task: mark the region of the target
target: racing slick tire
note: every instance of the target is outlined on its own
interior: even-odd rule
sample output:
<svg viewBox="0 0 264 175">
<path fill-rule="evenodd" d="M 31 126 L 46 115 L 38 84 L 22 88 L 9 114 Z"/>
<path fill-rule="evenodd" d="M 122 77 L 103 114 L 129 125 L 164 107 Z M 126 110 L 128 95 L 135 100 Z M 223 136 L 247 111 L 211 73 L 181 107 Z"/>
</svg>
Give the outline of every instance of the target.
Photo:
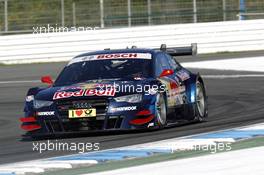
<svg viewBox="0 0 264 175">
<path fill-rule="evenodd" d="M 183 109 L 183 117 L 185 120 L 199 122 L 207 121 L 208 112 L 207 103 L 207 98 L 204 85 L 203 84 L 201 80 L 197 80 L 196 83 L 196 95 L 195 102 L 191 104 L 186 104 Z"/>
<path fill-rule="evenodd" d="M 204 85 L 203 84 L 203 83 L 198 80 L 196 83 L 196 94 L 195 111 L 195 120 L 199 122 L 207 121 L 207 120 L 208 115 L 207 98 Z"/>
<path fill-rule="evenodd" d="M 158 93 L 156 99 L 155 107 L 155 111 L 156 121 L 159 128 L 164 128 L 167 124 L 167 107 L 164 94 L 160 93 Z"/>
</svg>

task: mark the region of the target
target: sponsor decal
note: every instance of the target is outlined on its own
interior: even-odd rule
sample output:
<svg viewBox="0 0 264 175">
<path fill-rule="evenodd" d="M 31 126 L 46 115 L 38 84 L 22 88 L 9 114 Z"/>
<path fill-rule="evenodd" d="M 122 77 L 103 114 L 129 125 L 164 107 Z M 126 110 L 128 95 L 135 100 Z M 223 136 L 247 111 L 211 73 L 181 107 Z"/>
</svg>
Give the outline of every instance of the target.
<svg viewBox="0 0 264 175">
<path fill-rule="evenodd" d="M 51 116 L 55 115 L 55 111 L 45 111 L 43 112 L 37 112 L 37 115 L 40 116 Z"/>
<path fill-rule="evenodd" d="M 149 128 L 154 126 L 154 125 L 153 121 L 152 123 L 149 123 L 147 127 Z"/>
<path fill-rule="evenodd" d="M 180 81 L 178 77 L 176 76 L 175 75 L 174 79 L 177 83 L 178 85 L 180 82 Z"/>
<path fill-rule="evenodd" d="M 97 55 L 96 59 L 97 58 L 98 59 L 105 59 L 120 58 L 138 58 L 138 53 L 119 53 L 115 54 L 107 54 Z"/>
<path fill-rule="evenodd" d="M 89 83 L 87 84 L 86 82 L 85 84 L 81 84 L 79 85 L 79 89 L 92 89 L 101 88 L 99 89 L 107 88 L 111 88 L 115 87 L 111 84 L 97 83 Z"/>
<path fill-rule="evenodd" d="M 69 110 L 69 118 L 78 118 L 91 117 L 95 117 L 96 115 L 96 109 L 94 108 L 90 108 L 92 109 L 83 109 L 73 110 Z"/>
<path fill-rule="evenodd" d="M 189 73 L 183 70 L 182 70 L 178 72 L 177 71 L 177 76 L 183 81 L 184 81 L 190 78 L 190 77 Z"/>
<path fill-rule="evenodd" d="M 128 107 L 124 107 L 110 108 L 111 113 L 112 112 L 116 112 L 129 111 L 137 110 L 137 106 L 126 106 Z"/>
<path fill-rule="evenodd" d="M 73 97 L 79 97 L 84 95 L 85 91 L 86 90 L 81 89 L 81 90 L 73 92 L 68 92 L 64 91 L 56 92 L 53 97 L 54 100 L 59 99 Z"/>
<path fill-rule="evenodd" d="M 66 86 L 68 87 L 63 87 L 58 90 L 59 91 L 72 90 L 76 90 L 83 89 L 79 86 Z"/>
<path fill-rule="evenodd" d="M 182 93 L 186 92 L 185 91 L 185 86 L 180 86 L 177 81 L 172 80 L 171 82 L 170 80 L 170 88 L 168 94 L 168 100 L 169 106 L 173 106 L 181 104 L 183 104 L 182 96 Z"/>
<path fill-rule="evenodd" d="M 173 80 L 171 81 L 170 82 L 170 88 L 173 89 L 177 89 L 179 87 L 179 83 L 178 85 L 177 82 Z"/>
<path fill-rule="evenodd" d="M 75 86 L 69 86 L 60 88 L 58 91 L 73 90 L 87 89 L 91 89 L 100 88 L 100 89 L 107 88 L 111 88 L 115 87 L 111 84 L 90 83 L 82 83 L 84 84 L 79 84 Z"/>
<path fill-rule="evenodd" d="M 134 77 L 134 80 L 143 80 L 145 78 L 141 77 Z"/>
<path fill-rule="evenodd" d="M 90 96 L 114 96 L 116 91 L 115 88 L 109 88 L 107 89 L 81 89 L 77 91 L 72 92 L 60 91 L 55 93 L 53 97 L 53 101 L 54 100 L 60 99 L 73 97 Z"/>
<path fill-rule="evenodd" d="M 104 54 L 92 55 L 80 57 L 75 58 L 70 61 L 68 65 L 79 62 L 90 61 L 96 60 L 111 59 L 151 59 L 151 54 L 149 53 L 114 53 L 110 54 Z"/>
</svg>

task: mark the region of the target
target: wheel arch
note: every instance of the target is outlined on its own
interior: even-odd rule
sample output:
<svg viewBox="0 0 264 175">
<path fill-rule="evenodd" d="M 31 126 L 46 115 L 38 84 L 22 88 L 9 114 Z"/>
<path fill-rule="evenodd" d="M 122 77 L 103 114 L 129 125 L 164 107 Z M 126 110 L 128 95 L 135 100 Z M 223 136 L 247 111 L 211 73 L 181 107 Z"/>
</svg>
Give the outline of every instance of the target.
<svg viewBox="0 0 264 175">
<path fill-rule="evenodd" d="M 204 89 L 204 93 L 207 94 L 207 93 L 206 92 L 206 87 L 203 79 L 200 74 L 201 73 L 194 74 L 192 73 L 191 72 L 190 77 L 186 82 L 185 84 L 186 88 L 187 103 L 194 103 L 196 100 L 196 82 L 198 81 L 203 84 Z M 206 99 L 207 97 L 207 96 L 206 94 Z"/>
<path fill-rule="evenodd" d="M 197 76 L 197 80 L 195 81 L 199 81 L 203 86 L 203 88 L 206 100 L 208 99 L 207 93 L 207 89 L 203 79 L 198 72 Z"/>
<path fill-rule="evenodd" d="M 183 105 L 185 106 L 184 115 L 188 120 L 193 120 L 197 114 L 196 107 L 196 88 L 197 88 L 196 84 L 198 80 L 203 86 L 205 96 L 206 104 L 207 102 L 206 88 L 205 85 L 203 78 L 200 75 L 199 73 L 195 74 L 190 74 L 190 78 L 186 81 L 186 85 L 185 83 L 186 88 L 187 104 Z M 208 116 L 207 105 L 206 106 L 206 117 Z"/>
</svg>

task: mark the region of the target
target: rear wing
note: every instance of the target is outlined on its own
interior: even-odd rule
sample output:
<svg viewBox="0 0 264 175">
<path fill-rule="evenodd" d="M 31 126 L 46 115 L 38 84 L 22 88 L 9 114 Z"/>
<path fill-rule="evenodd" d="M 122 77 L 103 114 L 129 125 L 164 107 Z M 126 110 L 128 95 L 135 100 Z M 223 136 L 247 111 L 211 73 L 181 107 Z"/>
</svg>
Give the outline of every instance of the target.
<svg viewBox="0 0 264 175">
<path fill-rule="evenodd" d="M 192 43 L 191 46 L 181 47 L 171 47 L 167 48 L 166 44 L 162 44 L 160 48 L 161 49 L 156 49 L 154 50 L 159 50 L 163 51 L 172 56 L 179 56 L 194 55 L 192 56 L 197 55 L 197 43 Z"/>
</svg>

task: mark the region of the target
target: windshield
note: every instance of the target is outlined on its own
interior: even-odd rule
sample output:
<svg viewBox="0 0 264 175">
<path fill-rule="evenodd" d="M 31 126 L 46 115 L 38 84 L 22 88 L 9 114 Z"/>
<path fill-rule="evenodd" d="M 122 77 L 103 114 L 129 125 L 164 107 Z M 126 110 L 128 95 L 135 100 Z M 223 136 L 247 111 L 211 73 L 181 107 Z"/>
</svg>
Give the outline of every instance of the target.
<svg viewBox="0 0 264 175">
<path fill-rule="evenodd" d="M 67 66 L 64 69 L 60 74 L 55 83 L 55 86 L 62 86 L 89 81 L 89 80 L 108 79 L 119 79 L 138 78 L 136 77 L 144 78 L 148 78 L 152 76 L 152 68 L 151 59 L 106 59 L 104 60 L 100 60 L 86 61 L 74 63 Z"/>
</svg>

